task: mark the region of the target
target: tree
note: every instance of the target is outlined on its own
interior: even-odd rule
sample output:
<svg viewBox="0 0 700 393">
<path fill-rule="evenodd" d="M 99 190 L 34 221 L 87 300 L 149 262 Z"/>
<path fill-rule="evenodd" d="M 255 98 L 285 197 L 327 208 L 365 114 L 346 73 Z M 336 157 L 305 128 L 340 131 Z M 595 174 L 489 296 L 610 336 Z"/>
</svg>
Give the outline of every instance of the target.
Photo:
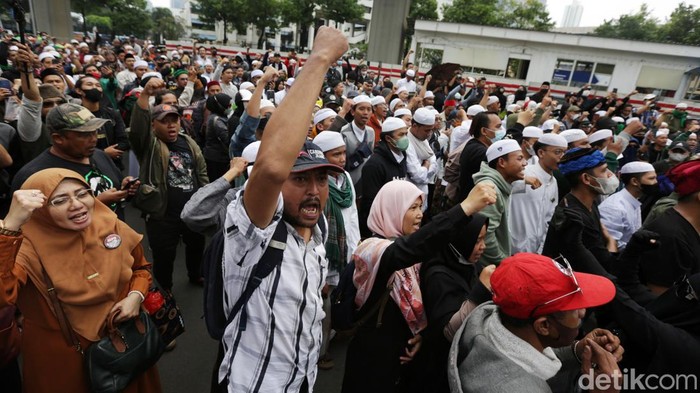
<svg viewBox="0 0 700 393">
<path fill-rule="evenodd" d="M 259 34 L 257 45 L 258 49 L 262 48 L 266 35 L 266 29 L 271 33 L 275 33 L 280 28 L 280 19 L 279 17 L 281 5 L 279 0 L 245 0 L 243 5 L 239 10 L 238 17 L 248 22 L 254 26 Z"/>
<path fill-rule="evenodd" d="M 245 24 L 240 21 L 244 20 L 236 10 L 244 4 L 239 0 L 198 0 L 195 2 L 191 2 L 191 12 L 199 15 L 199 17 L 204 23 L 215 24 L 220 20 L 223 24 L 223 32 L 224 30 L 223 45 L 227 44 L 228 40 L 227 34 L 237 21 L 236 30 L 245 31 Z"/>
<path fill-rule="evenodd" d="M 71 3 L 73 10 L 81 14 L 83 23 L 82 22 L 83 32 L 84 36 L 87 36 L 88 31 L 88 27 L 87 14 L 96 12 L 99 8 L 93 1 L 89 0 L 72 0 Z"/>
<path fill-rule="evenodd" d="M 332 20 L 339 23 L 343 23 L 351 21 L 355 21 L 361 19 L 364 13 L 364 8 L 356 2 L 358 0 L 319 0 L 320 10 L 319 16 L 325 19 Z"/>
<path fill-rule="evenodd" d="M 437 0 L 412 0 L 407 21 L 404 43 L 404 53 L 409 50 L 415 30 L 415 20 L 438 20 L 437 5 Z"/>
<path fill-rule="evenodd" d="M 554 22 L 551 21 L 547 10 L 544 4 L 537 0 L 527 0 L 523 2 L 512 2 L 513 10 L 507 19 L 510 23 L 509 27 L 528 30 L 547 31 L 554 27 Z"/>
<path fill-rule="evenodd" d="M 154 8 L 151 15 L 151 18 L 153 22 L 153 27 L 152 34 L 155 40 L 160 43 L 161 38 L 171 40 L 179 39 L 185 35 L 185 29 L 176 19 L 169 8 Z"/>
<path fill-rule="evenodd" d="M 504 11 L 500 8 L 498 3 L 491 0 L 455 0 L 450 4 L 443 4 L 443 21 L 450 22 L 505 27 L 508 23 Z"/>
<path fill-rule="evenodd" d="M 296 25 L 296 38 L 295 47 L 304 46 L 308 41 L 308 35 L 309 27 L 313 24 L 315 15 L 314 13 L 317 5 L 315 0 L 285 0 L 281 2 L 281 14 L 283 22 Z"/>
<path fill-rule="evenodd" d="M 700 9 L 696 9 L 691 5 L 687 5 L 681 2 L 671 14 L 667 23 L 659 28 L 659 37 L 661 40 L 688 45 L 700 45 L 700 16 Z"/>
<path fill-rule="evenodd" d="M 595 29 L 594 34 L 599 36 L 613 38 L 629 39 L 647 41 L 659 41 L 657 19 L 651 17 L 650 13 L 646 4 L 642 4 L 638 13 L 622 15 L 619 19 L 605 20 L 603 24 Z"/>
<path fill-rule="evenodd" d="M 89 27 L 97 27 L 101 31 L 110 31 L 112 28 L 112 22 L 110 18 L 106 16 L 94 15 L 87 15 L 84 23 Z"/>
</svg>

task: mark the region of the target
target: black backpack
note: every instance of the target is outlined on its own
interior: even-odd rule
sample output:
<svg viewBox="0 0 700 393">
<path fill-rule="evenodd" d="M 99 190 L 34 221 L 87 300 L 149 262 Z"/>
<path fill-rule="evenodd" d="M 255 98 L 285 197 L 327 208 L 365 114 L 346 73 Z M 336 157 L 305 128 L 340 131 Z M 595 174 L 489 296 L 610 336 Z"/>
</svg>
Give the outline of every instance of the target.
<svg viewBox="0 0 700 393">
<path fill-rule="evenodd" d="M 211 240 L 204 253 L 202 265 L 204 281 L 204 317 L 207 329 L 211 337 L 218 340 L 222 339 L 226 328 L 230 324 L 242 307 L 250 298 L 252 294 L 262 281 L 281 263 L 286 246 L 287 228 L 284 222 L 280 222 L 277 226 L 269 245 L 263 254 L 250 277 L 242 294 L 228 316 L 224 314 L 223 293 L 223 257 L 225 234 L 233 230 L 234 226 L 218 231 Z M 244 309 L 241 323 L 244 330 L 247 317 Z"/>
<path fill-rule="evenodd" d="M 368 308 L 366 303 L 358 310 L 355 305 L 355 298 L 357 293 L 357 289 L 354 284 L 353 279 L 355 268 L 355 264 L 353 260 L 345 266 L 340 275 L 338 285 L 332 292 L 330 297 L 331 305 L 331 325 L 333 329 L 339 332 L 346 332 L 353 334 L 355 330 L 366 322 L 378 311 L 377 322 L 377 327 L 381 326 L 382 315 L 391 291 L 393 284 L 393 279 L 387 288 L 380 301 Z"/>
</svg>

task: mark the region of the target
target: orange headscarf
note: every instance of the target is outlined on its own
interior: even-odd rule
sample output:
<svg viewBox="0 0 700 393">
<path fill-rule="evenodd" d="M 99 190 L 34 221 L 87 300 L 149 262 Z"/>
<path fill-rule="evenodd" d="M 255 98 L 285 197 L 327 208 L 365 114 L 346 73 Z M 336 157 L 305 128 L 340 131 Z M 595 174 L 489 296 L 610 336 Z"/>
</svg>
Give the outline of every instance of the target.
<svg viewBox="0 0 700 393">
<path fill-rule="evenodd" d="M 101 331 L 109 312 L 131 280 L 134 260 L 131 253 L 143 237 L 118 219 L 110 209 L 96 199 L 90 226 L 80 231 L 73 231 L 58 227 L 49 214 L 50 204 L 34 211 L 31 218 L 22 228 L 25 238 L 20 249 L 16 262 L 25 269 L 29 277 L 50 306 L 47 287 L 42 274 L 42 263 L 56 288 L 56 293 L 74 330 L 83 337 L 91 341 L 99 340 Z M 39 189 L 48 199 L 60 183 L 66 179 L 74 179 L 86 185 L 85 181 L 78 173 L 65 169 L 53 168 L 37 172 L 26 180 L 21 189 Z M 121 239 L 121 244 L 112 250 L 104 245 L 105 237 L 116 233 Z"/>
</svg>

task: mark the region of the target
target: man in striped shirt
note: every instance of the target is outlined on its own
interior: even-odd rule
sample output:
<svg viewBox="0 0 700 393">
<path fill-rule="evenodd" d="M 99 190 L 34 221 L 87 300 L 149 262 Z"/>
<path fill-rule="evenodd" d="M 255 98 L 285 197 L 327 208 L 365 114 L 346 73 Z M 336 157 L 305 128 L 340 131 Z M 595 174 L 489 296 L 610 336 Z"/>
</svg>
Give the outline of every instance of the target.
<svg viewBox="0 0 700 393">
<path fill-rule="evenodd" d="M 243 191 L 239 192 L 227 209 L 223 272 L 225 295 L 225 312 L 229 312 L 240 297 L 253 270 L 269 243 L 278 225 L 287 225 L 287 239 L 282 261 L 261 283 L 244 307 L 247 315 L 245 326 L 241 323 L 240 312 L 226 328 L 223 340 L 225 354 L 219 370 L 220 391 L 235 392 L 311 392 L 316 376 L 324 313 L 321 293 L 327 272 L 324 244 L 325 237 L 318 224 L 323 218 L 323 209 L 328 196 L 328 170 L 343 170 L 327 162 L 318 147 L 305 141 L 311 112 L 326 71 L 349 47 L 341 31 L 323 26 L 317 34 L 311 54 L 304 65 L 304 69 L 267 125 L 253 171 Z"/>
</svg>

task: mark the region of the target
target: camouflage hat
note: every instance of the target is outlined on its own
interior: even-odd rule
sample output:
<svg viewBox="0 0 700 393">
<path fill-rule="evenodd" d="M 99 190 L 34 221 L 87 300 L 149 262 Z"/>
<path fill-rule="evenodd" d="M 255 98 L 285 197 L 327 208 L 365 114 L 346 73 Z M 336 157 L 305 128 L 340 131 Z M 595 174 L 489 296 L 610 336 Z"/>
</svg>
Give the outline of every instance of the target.
<svg viewBox="0 0 700 393">
<path fill-rule="evenodd" d="M 50 131 L 62 131 L 64 130 L 80 132 L 94 132 L 110 120 L 106 119 L 97 118 L 86 108 L 78 104 L 66 103 L 52 109 L 47 116 L 46 123 Z"/>
<path fill-rule="evenodd" d="M 151 120 L 162 120 L 166 116 L 170 114 L 174 114 L 180 117 L 179 112 L 177 108 L 171 105 L 167 104 L 156 105 L 152 110 L 151 115 Z"/>
</svg>

